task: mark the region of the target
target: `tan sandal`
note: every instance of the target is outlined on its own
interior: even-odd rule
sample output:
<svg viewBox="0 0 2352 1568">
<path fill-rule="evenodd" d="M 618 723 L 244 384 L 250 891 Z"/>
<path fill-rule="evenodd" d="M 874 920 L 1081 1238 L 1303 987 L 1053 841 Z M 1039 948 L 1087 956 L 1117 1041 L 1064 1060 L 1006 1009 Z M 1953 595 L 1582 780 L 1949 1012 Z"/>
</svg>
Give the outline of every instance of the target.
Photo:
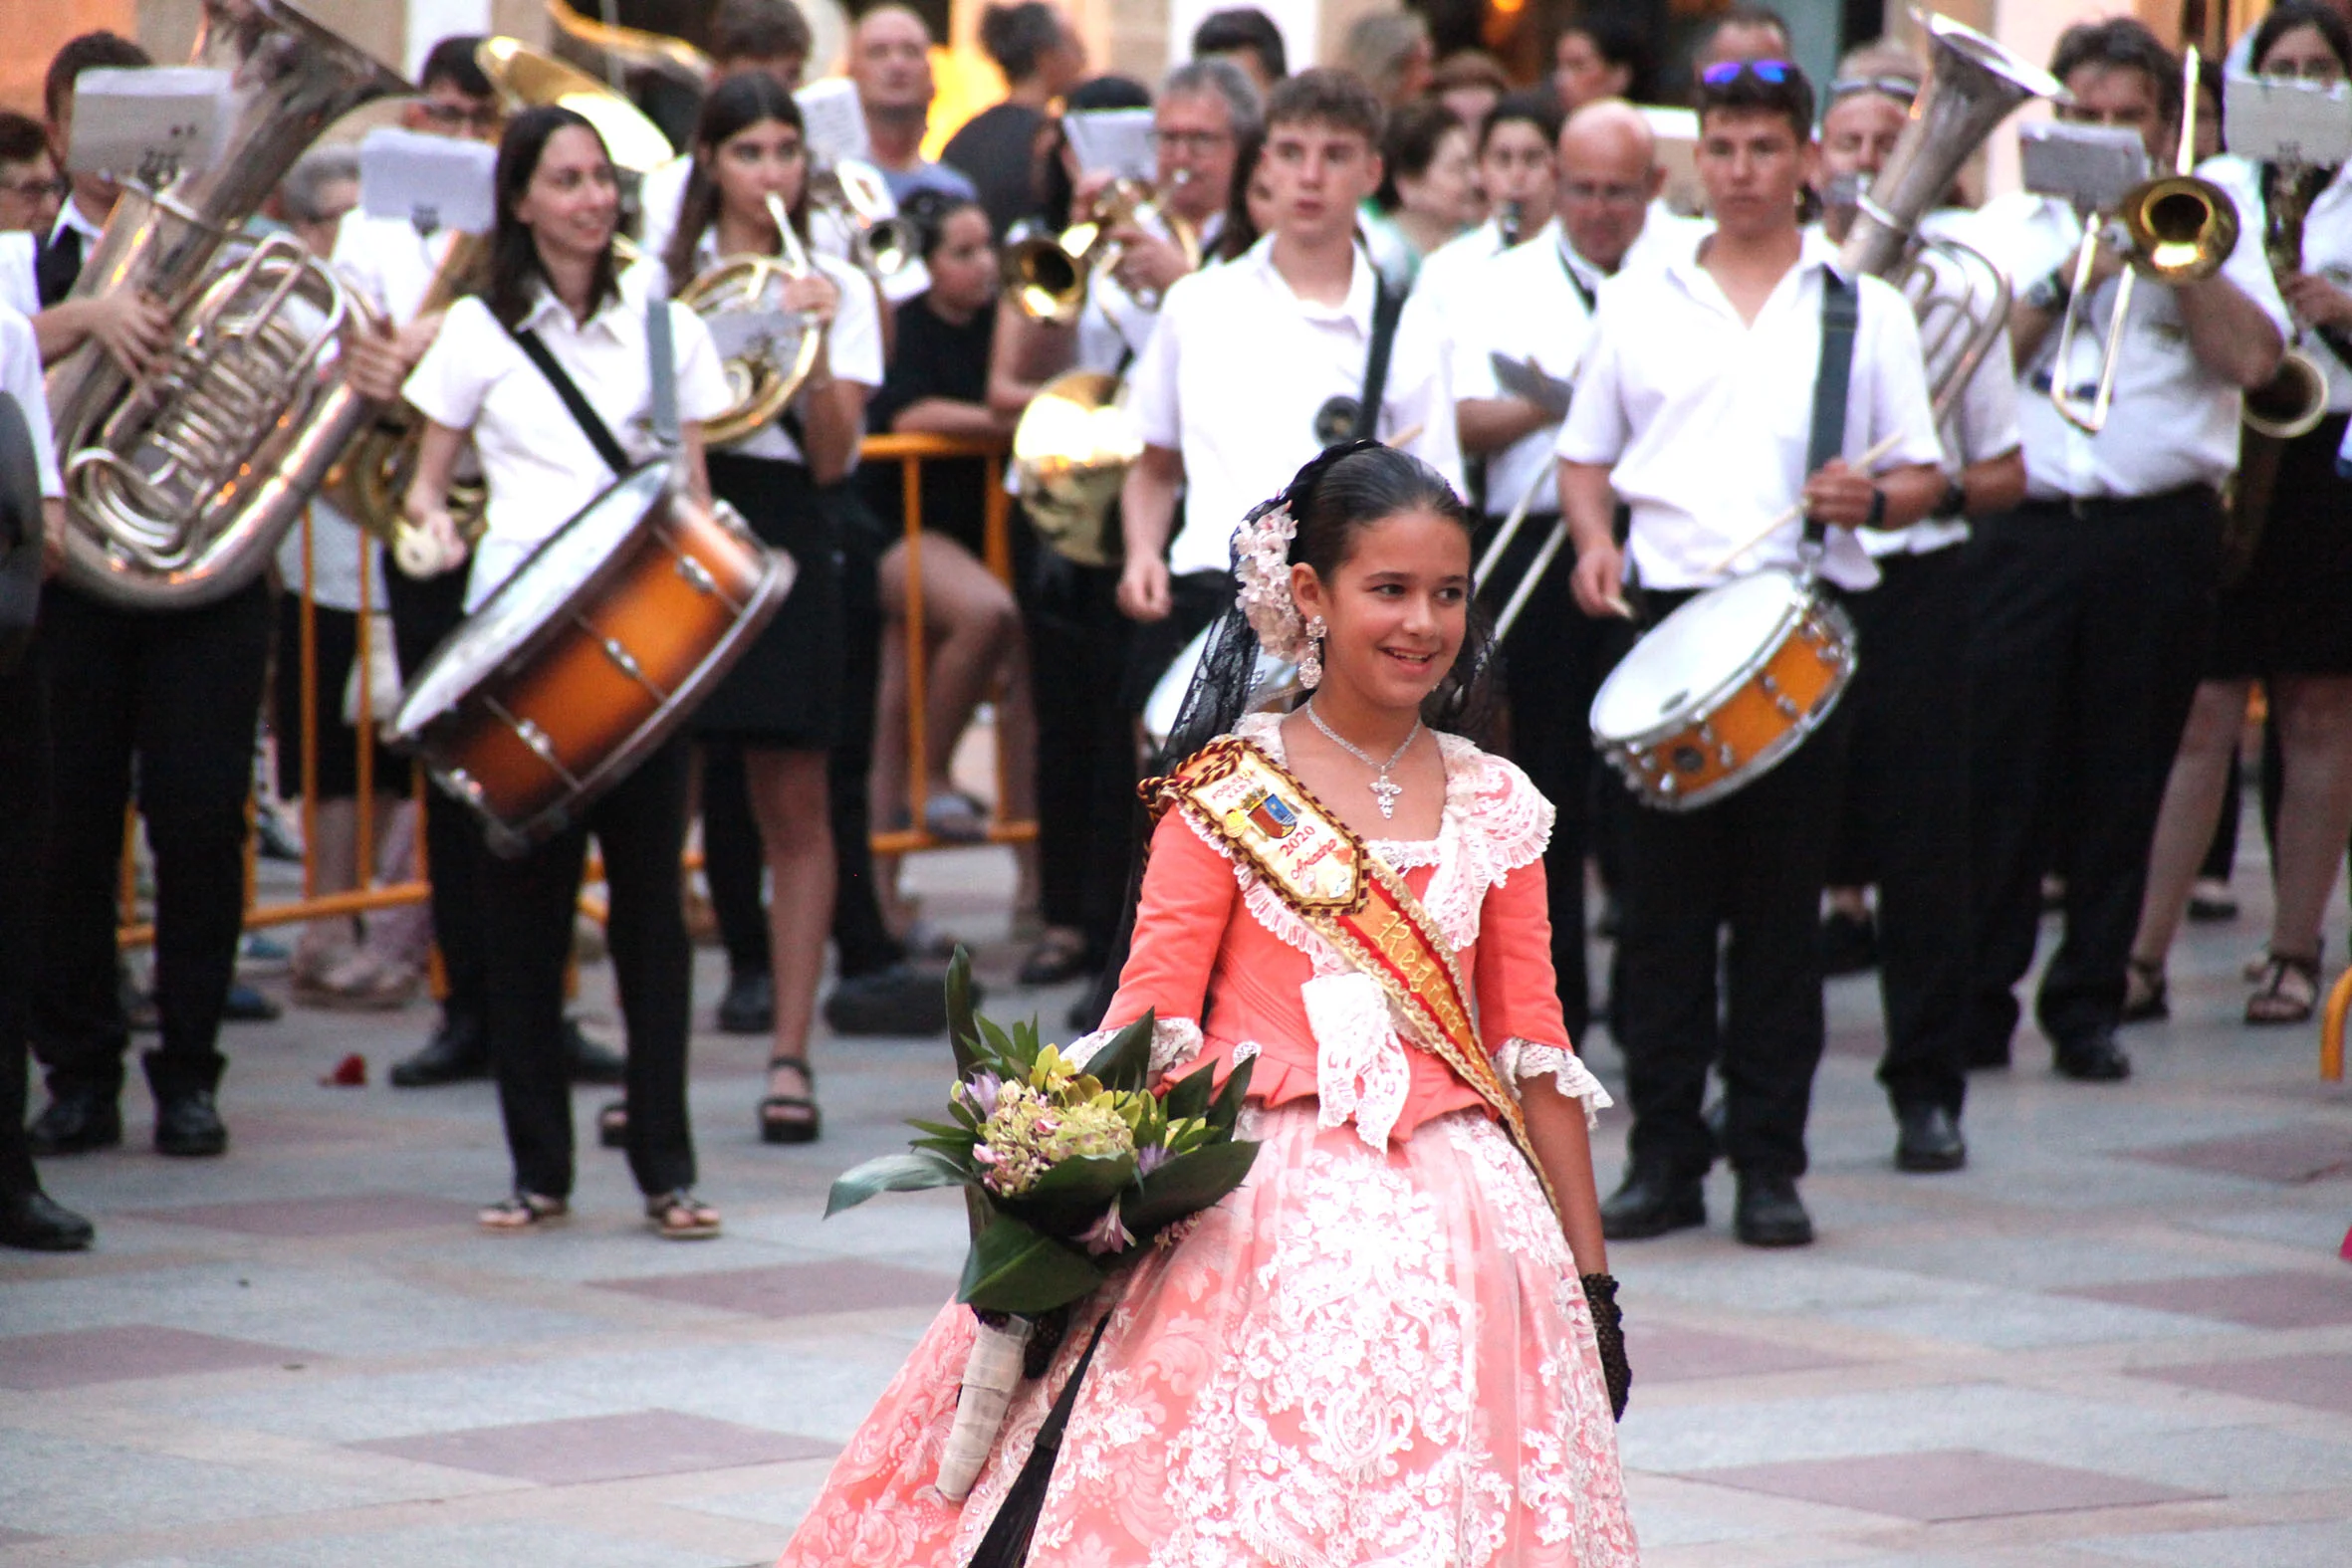
<svg viewBox="0 0 2352 1568">
<path fill-rule="evenodd" d="M 479 1212 L 477 1220 L 481 1229 L 500 1233 L 514 1233 L 537 1228 L 560 1224 L 569 1218 L 569 1207 L 566 1200 L 518 1191 L 512 1196 Z"/>
<path fill-rule="evenodd" d="M 666 1239 L 681 1240 L 711 1238 L 721 1233 L 721 1216 L 715 1208 L 696 1198 L 690 1190 L 681 1188 L 664 1194 L 648 1196 L 645 1202 L 645 1212 L 649 1224 L 656 1233 Z"/>
<path fill-rule="evenodd" d="M 2244 1021 L 2250 1025 L 2300 1024 L 2309 1021 L 2317 1004 L 2320 989 L 2318 959 L 2272 952 L 2267 958 L 2258 987 L 2245 1005 Z"/>
</svg>

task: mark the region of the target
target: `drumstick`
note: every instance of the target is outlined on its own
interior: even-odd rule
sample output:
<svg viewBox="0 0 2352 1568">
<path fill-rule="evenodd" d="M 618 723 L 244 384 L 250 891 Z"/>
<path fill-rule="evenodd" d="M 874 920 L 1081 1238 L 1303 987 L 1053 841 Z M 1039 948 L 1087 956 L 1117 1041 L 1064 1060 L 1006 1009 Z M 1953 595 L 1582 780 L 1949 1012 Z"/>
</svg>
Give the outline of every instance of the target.
<svg viewBox="0 0 2352 1568">
<path fill-rule="evenodd" d="M 1381 443 L 1393 449 L 1403 449 L 1416 439 L 1426 428 L 1425 422 L 1417 422 L 1397 434 Z"/>
<path fill-rule="evenodd" d="M 1525 522 L 1533 501 L 1546 480 L 1554 475 L 1556 466 L 1546 461 L 1539 466 L 1522 495 L 1491 542 L 1485 554 L 1474 568 L 1475 579 L 1483 585 L 1498 566 L 1504 554 Z"/>
<path fill-rule="evenodd" d="M 1784 526 L 1802 516 L 1803 506 L 1801 499 L 1773 518 L 1747 540 L 1713 562 L 1708 568 L 1708 575 L 1718 574 L 1730 568 L 1737 560 L 1752 551 Z M 1905 432 L 1895 432 L 1870 448 L 1849 466 L 1855 469 L 1866 469 L 1891 453 L 1904 438 Z"/>
</svg>

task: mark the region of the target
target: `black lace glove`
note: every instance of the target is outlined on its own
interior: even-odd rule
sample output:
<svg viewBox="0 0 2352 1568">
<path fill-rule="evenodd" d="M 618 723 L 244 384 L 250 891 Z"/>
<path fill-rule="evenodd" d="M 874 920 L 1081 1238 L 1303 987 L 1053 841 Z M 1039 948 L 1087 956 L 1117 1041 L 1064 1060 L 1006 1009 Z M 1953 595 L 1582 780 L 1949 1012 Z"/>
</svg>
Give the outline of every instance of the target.
<svg viewBox="0 0 2352 1568">
<path fill-rule="evenodd" d="M 1614 1418 L 1621 1421 L 1628 1403 L 1632 1377 L 1622 1330 L 1622 1314 L 1616 1302 L 1618 1283 L 1610 1273 L 1583 1274 L 1579 1278 L 1592 1315 L 1598 1352 Z"/>
</svg>

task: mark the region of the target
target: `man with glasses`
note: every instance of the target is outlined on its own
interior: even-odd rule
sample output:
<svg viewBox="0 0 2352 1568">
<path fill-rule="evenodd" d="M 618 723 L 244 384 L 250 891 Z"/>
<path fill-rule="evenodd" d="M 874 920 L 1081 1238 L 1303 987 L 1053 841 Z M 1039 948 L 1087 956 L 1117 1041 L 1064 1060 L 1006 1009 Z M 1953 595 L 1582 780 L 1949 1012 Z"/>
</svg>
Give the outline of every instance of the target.
<svg viewBox="0 0 2352 1568">
<path fill-rule="evenodd" d="M 40 121 L 28 115 L 0 110 L 0 231 L 46 234 L 55 222 L 67 191 Z"/>
<path fill-rule="evenodd" d="M 1854 716 L 1842 831 L 1832 865 L 1831 913 L 1824 931 L 1824 964 L 1834 973 L 1865 965 L 1837 960 L 1866 949 L 1880 966 L 1886 1041 L 1879 1073 L 1898 1122 L 1895 1166 L 1911 1173 L 1955 1170 L 1967 1161 L 1960 1119 L 1965 1092 L 1964 1027 L 1974 947 L 1968 919 L 1971 873 L 1968 815 L 1969 719 L 1965 673 L 1969 620 L 1962 545 L 1969 536 L 1968 518 L 2006 511 L 2024 494 L 2014 378 L 2005 334 L 1991 346 L 1942 425 L 1946 489 L 1932 516 L 1906 530 L 1866 532 L 1860 537 L 1882 573 L 1878 587 L 1849 601 L 1864 655 L 1844 703 Z M 1821 125 L 1820 189 L 1827 238 L 1842 244 L 1853 226 L 1863 191 L 1886 163 L 1921 86 L 1909 56 L 1875 45 L 1842 61 Z M 1923 220 L 1926 233 L 1965 236 L 1966 213 L 1943 213 Z M 1862 887 L 1873 881 L 1880 896 L 1874 923 Z"/>
<path fill-rule="evenodd" d="M 1584 351 L 1596 293 L 1610 277 L 1693 244 L 1690 220 L 1650 218 L 1647 205 L 1665 180 L 1648 123 L 1629 103 L 1603 99 L 1570 115 L 1556 142 L 1557 177 L 1545 200 L 1558 210 L 1526 243 L 1466 272 L 1449 298 L 1451 375 L 1463 449 L 1487 459 L 1485 503 L 1491 530 L 1531 492 L 1527 521 L 1482 585 L 1488 614 L 1499 614 L 1559 523 L 1554 454 L 1566 393 Z M 1513 755 L 1558 811 L 1546 859 L 1554 970 L 1570 1033 L 1580 1032 L 1591 1016 L 1585 952 L 1585 856 L 1591 840 L 1587 810 L 1593 757 L 1586 714 L 1622 638 L 1613 623 L 1579 614 L 1567 587 L 1572 554 L 1550 565 L 1504 640 Z M 1539 399 L 1503 386 L 1496 358 L 1522 363 L 1557 388 L 1555 396 Z"/>
<path fill-rule="evenodd" d="M 1623 614 L 1629 561 L 1655 620 L 1741 568 L 1812 566 L 1833 595 L 1870 589 L 1877 575 L 1855 530 L 1905 527 L 1927 515 L 1944 488 L 1913 315 L 1900 293 L 1876 279 L 1842 280 L 1827 240 L 1798 229 L 1795 198 L 1814 165 L 1811 89 L 1794 65 L 1770 61 L 1714 66 L 1702 76 L 1698 164 L 1717 226 L 1694 254 L 1621 275 L 1604 286 L 1560 442 L 1560 497 L 1577 553 L 1571 586 L 1587 615 Z M 1610 1239 L 1634 1239 L 1706 1223 L 1703 1180 L 1720 1151 L 1738 1175 L 1735 1234 L 1752 1246 L 1803 1245 L 1814 1232 L 1795 1186 L 1806 1166 L 1805 1122 L 1824 1035 L 1816 926 L 1849 722 L 1842 705 L 1775 768 L 1720 800 L 1678 814 L 1639 804 L 1626 812 L 1614 1012 L 1634 1116 L 1626 1180 L 1601 1210 Z M 1834 305 L 1855 311 L 1842 423 L 1822 432 L 1836 455 L 1808 473 L 1816 384 Z M 1727 1093 L 1721 1146 L 1701 1113 L 1708 1071 L 1720 1061 Z M 1758 527 L 1786 508 L 1792 520 L 1751 544 Z M 1871 471 L 1853 465 L 1866 449 L 1893 442 Z M 1626 546 L 1614 537 L 1618 501 L 1630 508 Z M 1728 980 L 1719 1020 L 1718 965 Z"/>
<path fill-rule="evenodd" d="M 1204 256 L 1212 252 L 1221 235 L 1241 141 L 1257 132 L 1264 105 L 1245 73 L 1229 59 L 1213 58 L 1182 65 L 1167 75 L 1154 111 L 1155 190 L 1165 210 L 1191 226 Z M 1112 275 L 1128 298 L 1161 299 L 1177 280 L 1194 269 L 1182 249 L 1166 235 L 1131 223 L 1113 234 L 1122 249 Z M 1128 343 L 1139 352 L 1149 336 L 1150 321 L 1140 321 L 1141 332 L 1127 331 Z"/>
<path fill-rule="evenodd" d="M 2020 1009 L 2014 992 L 2037 947 L 2040 878 L 2054 844 L 2065 883 L 2065 932 L 2040 981 L 2035 1010 L 2061 1075 L 2088 1082 L 2122 1080 L 2131 1066 L 2115 1037 L 2157 813 L 2203 664 L 2220 563 L 2221 491 L 2236 469 L 2243 389 L 2263 384 L 2278 366 L 2289 324 L 2253 223 L 2215 275 L 2175 285 L 2140 277 L 2121 321 L 2113 313 L 2124 255 L 2102 239 L 2084 298 L 2074 298 L 2074 264 L 2084 229 L 2070 201 L 2022 192 L 1988 203 L 1969 236 L 2016 281 L 2010 318 L 2027 485 L 2023 505 L 1976 524 L 1971 542 L 1972 833 L 1978 936 L 1965 1047 L 1972 1066 L 2006 1065 Z M 2049 67 L 2073 97 L 2062 117 L 2136 130 L 2152 162 L 2170 169 L 2181 116 L 2181 63 L 2138 21 L 2118 19 L 2067 29 Z M 2101 432 L 2081 430 L 2053 405 L 2051 387 L 2086 401 L 2111 340 L 2119 358 L 2112 404 Z M 2220 163 L 2209 169 L 2243 216 L 2262 212 L 2250 178 Z M 2068 311 L 2082 313 L 2067 363 L 2055 355 Z"/>
</svg>

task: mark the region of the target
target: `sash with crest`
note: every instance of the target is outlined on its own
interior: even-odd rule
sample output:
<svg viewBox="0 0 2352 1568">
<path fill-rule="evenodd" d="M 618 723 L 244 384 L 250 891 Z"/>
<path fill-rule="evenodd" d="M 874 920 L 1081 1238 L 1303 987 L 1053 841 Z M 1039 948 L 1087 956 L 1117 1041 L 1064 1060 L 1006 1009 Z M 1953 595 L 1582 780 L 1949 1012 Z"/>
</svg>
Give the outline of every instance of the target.
<svg viewBox="0 0 2352 1568">
<path fill-rule="evenodd" d="M 1324 939 L 1353 967 L 1375 980 L 1404 1022 L 1405 1042 L 1441 1061 L 1491 1109 L 1527 1160 L 1556 1213 L 1559 1203 L 1533 1150 L 1519 1102 L 1499 1077 L 1473 1023 L 1470 988 L 1432 916 L 1399 875 L 1275 759 L 1251 740 L 1230 736 L 1214 741 L 1162 778 L 1145 782 L 1141 791 L 1155 818 L 1173 805 L 1256 872 L 1293 912 Z"/>
</svg>

